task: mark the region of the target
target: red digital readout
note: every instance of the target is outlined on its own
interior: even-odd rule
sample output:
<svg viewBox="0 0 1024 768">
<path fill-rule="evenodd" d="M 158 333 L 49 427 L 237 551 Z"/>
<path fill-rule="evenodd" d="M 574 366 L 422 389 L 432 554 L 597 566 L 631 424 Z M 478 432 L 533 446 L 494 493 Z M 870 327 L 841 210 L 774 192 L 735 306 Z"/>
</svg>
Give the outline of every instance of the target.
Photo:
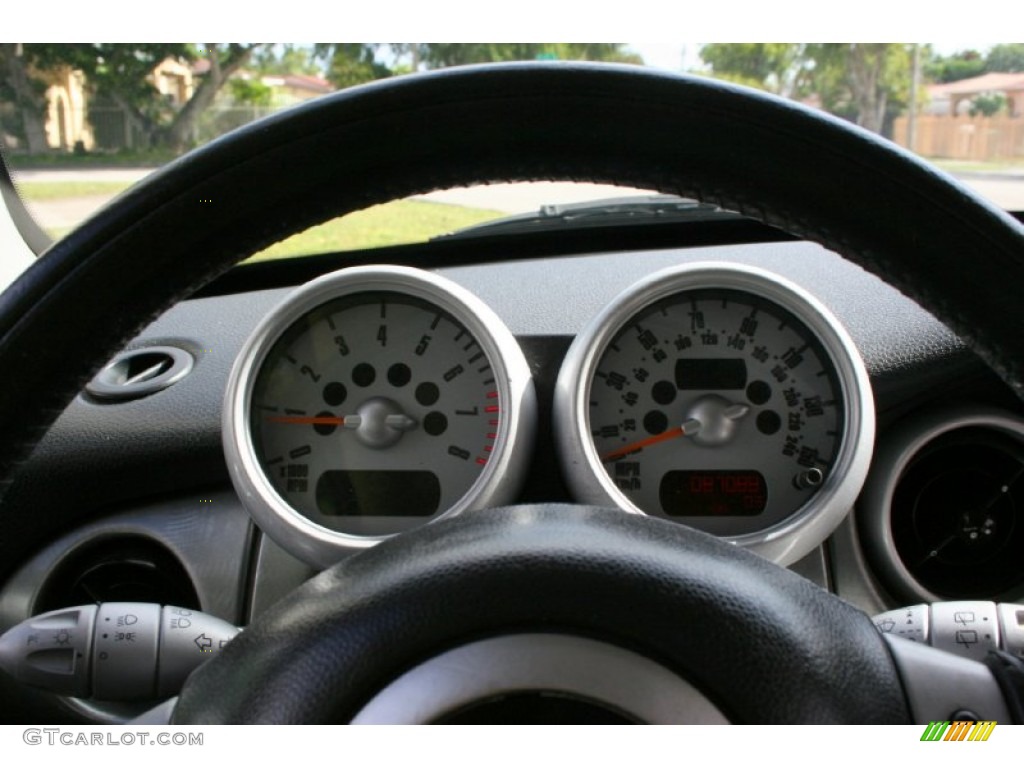
<svg viewBox="0 0 1024 768">
<path fill-rule="evenodd" d="M 689 481 L 689 490 L 691 494 L 716 494 L 764 495 L 764 485 L 762 476 L 755 472 L 724 472 L 718 471 L 713 473 L 692 472 Z"/>
<path fill-rule="evenodd" d="M 674 516 L 741 516 L 758 514 L 764 510 L 767 500 L 767 490 L 764 478 L 759 472 L 748 470 L 706 470 L 702 471 L 669 471 L 662 479 L 659 491 L 662 508 L 665 513 Z"/>
</svg>

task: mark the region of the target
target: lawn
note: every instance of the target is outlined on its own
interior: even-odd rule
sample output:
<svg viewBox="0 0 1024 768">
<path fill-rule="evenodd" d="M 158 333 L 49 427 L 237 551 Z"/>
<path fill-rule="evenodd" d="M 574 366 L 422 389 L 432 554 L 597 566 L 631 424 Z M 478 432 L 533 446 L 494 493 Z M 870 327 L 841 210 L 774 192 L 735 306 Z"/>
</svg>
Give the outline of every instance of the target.
<svg viewBox="0 0 1024 768">
<path fill-rule="evenodd" d="M 130 182 L 112 181 L 26 181 L 15 183 L 18 191 L 27 202 L 35 202 L 59 200 L 70 198 L 100 196 L 113 197 L 130 186 Z"/>
<path fill-rule="evenodd" d="M 342 250 L 352 250 L 426 241 L 431 238 L 460 228 L 502 217 L 506 214 L 496 211 L 421 200 L 402 200 L 379 205 L 318 225 L 284 240 L 253 256 L 250 261 L 289 257 Z"/>
</svg>

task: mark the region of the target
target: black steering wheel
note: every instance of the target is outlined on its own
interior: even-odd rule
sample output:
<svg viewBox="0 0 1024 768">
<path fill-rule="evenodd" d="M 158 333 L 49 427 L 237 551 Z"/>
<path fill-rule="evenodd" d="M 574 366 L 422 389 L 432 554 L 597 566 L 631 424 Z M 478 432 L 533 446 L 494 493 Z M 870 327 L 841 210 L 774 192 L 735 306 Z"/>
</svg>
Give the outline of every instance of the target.
<svg viewBox="0 0 1024 768">
<path fill-rule="evenodd" d="M 382 82 L 328 97 L 234 132 L 156 173 L 56 245 L 0 298 L 0 435 L 0 477 L 8 484 L 25 456 L 93 372 L 155 316 L 243 257 L 293 231 L 368 205 L 446 187 L 505 180 L 574 179 L 651 188 L 717 203 L 823 244 L 881 276 L 928 308 L 971 344 L 1019 394 L 1024 384 L 1024 311 L 1016 288 L 1024 283 L 1024 231 L 1015 221 L 902 151 L 840 121 L 765 95 L 714 82 L 623 67 L 530 64 L 468 68 Z M 383 685 L 426 658 L 480 638 L 525 632 L 565 633 L 629 649 L 686 678 L 731 720 L 742 722 L 908 722 L 909 711 L 889 648 L 860 611 L 759 558 L 679 526 L 607 510 L 548 506 L 493 511 L 431 525 L 393 539 L 320 575 L 255 623 L 217 659 L 193 675 L 174 713 L 176 722 L 349 720 Z M 48 533 L 45 521 L 5 514 L 0 562 L 17 563 Z"/>
</svg>

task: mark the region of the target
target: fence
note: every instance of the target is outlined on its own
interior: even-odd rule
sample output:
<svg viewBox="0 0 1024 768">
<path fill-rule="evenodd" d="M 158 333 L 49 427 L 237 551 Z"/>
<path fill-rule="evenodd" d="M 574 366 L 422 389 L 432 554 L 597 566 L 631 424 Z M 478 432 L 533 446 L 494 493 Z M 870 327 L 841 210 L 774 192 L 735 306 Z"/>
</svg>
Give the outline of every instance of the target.
<svg viewBox="0 0 1024 768">
<path fill-rule="evenodd" d="M 139 122 L 126 110 L 116 106 L 96 106 L 90 106 L 85 114 L 72 110 L 61 110 L 54 114 L 42 115 L 47 143 L 52 150 L 71 150 L 79 141 L 86 150 L 108 152 L 123 150 L 145 150 L 150 148 L 151 137 Z M 282 108 L 246 106 L 213 107 L 202 112 L 194 125 L 189 144 L 203 144 L 236 128 L 277 111 Z M 0 102 L 0 131 L 7 146 L 14 151 L 24 152 L 23 142 L 17 138 L 22 131 L 21 119 L 12 105 Z"/>
<path fill-rule="evenodd" d="M 116 107 L 94 107 L 89 110 L 89 119 L 92 124 L 96 147 L 104 150 L 143 149 L 147 147 L 149 138 L 137 123 L 126 111 Z M 203 144 L 227 132 L 272 113 L 277 110 L 269 107 L 240 106 L 236 107 L 212 107 L 201 113 L 194 127 L 190 143 Z"/>
<path fill-rule="evenodd" d="M 927 157 L 975 161 L 986 161 L 1024 159 L 1024 118 L 919 115 L 916 119 L 916 134 L 913 151 Z M 900 117 L 895 120 L 893 135 L 895 142 L 907 148 L 907 117 Z"/>
</svg>

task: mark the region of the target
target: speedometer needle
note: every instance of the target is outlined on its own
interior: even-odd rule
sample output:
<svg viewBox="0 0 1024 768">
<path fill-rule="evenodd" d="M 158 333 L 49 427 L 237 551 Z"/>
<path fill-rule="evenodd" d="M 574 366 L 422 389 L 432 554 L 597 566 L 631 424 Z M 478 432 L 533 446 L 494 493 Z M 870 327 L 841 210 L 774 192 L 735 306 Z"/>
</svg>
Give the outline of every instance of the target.
<svg viewBox="0 0 1024 768">
<path fill-rule="evenodd" d="M 649 446 L 680 437 L 696 434 L 701 429 L 701 422 L 695 419 L 689 419 L 680 426 L 669 429 L 664 432 L 629 444 L 601 456 L 601 462 L 606 463 Z"/>
</svg>

